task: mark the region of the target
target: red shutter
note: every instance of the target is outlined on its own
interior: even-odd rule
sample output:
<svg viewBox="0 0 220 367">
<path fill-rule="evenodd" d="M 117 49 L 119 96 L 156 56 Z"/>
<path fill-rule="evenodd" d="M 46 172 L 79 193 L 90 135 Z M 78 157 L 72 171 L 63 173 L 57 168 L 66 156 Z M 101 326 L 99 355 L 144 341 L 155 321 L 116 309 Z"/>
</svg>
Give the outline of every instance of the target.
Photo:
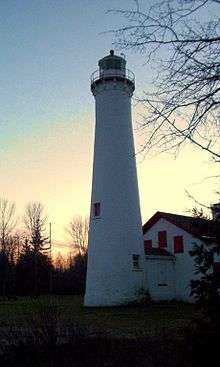
<svg viewBox="0 0 220 367">
<path fill-rule="evenodd" d="M 174 239 L 174 253 L 183 253 L 184 251 L 183 240 L 183 236 L 175 236 Z"/>
<path fill-rule="evenodd" d="M 144 247 L 145 251 L 150 250 L 152 247 L 152 240 L 144 240 Z"/>
<path fill-rule="evenodd" d="M 158 244 L 159 248 L 162 248 L 167 247 L 167 232 L 165 231 L 159 231 L 158 234 Z"/>
</svg>

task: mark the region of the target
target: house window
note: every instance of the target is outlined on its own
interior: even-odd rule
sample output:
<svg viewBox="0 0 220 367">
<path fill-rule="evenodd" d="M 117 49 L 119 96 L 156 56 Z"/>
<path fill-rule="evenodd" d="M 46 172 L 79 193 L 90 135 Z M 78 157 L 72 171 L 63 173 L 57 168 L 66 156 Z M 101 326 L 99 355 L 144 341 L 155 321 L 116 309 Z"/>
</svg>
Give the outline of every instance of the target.
<svg viewBox="0 0 220 367">
<path fill-rule="evenodd" d="M 133 254 L 132 256 L 133 268 L 135 269 L 139 269 L 140 267 L 140 255 L 138 254 Z"/>
<path fill-rule="evenodd" d="M 144 247 L 145 251 L 152 249 L 152 240 L 144 240 Z"/>
<path fill-rule="evenodd" d="M 162 248 L 167 247 L 167 232 L 165 231 L 159 231 L 158 234 L 158 244 L 159 248 Z"/>
<path fill-rule="evenodd" d="M 94 217 L 99 217 L 100 215 L 101 210 L 100 206 L 100 202 L 97 202 L 93 204 L 93 213 Z"/>
<path fill-rule="evenodd" d="M 183 240 L 183 236 L 175 236 L 174 239 L 174 253 L 183 253 L 184 251 Z"/>
</svg>

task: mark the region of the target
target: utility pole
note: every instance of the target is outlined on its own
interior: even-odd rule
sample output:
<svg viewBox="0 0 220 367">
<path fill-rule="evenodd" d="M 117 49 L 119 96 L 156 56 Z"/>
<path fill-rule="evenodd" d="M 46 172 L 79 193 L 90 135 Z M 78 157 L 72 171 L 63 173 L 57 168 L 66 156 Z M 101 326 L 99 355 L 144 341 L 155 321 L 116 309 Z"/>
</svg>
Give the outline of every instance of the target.
<svg viewBox="0 0 220 367">
<path fill-rule="evenodd" d="M 49 293 L 52 294 L 53 290 L 53 274 L 52 269 L 53 271 L 52 264 L 52 237 L 51 222 L 49 224 L 49 250 L 50 266 L 49 283 Z"/>
</svg>

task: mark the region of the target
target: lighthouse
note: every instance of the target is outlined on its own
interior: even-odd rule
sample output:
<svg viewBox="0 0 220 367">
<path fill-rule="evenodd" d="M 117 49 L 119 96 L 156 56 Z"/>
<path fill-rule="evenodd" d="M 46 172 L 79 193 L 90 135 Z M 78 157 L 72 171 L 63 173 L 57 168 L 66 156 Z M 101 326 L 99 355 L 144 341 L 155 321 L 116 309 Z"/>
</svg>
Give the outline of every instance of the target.
<svg viewBox="0 0 220 367">
<path fill-rule="evenodd" d="M 137 300 L 143 297 L 144 279 L 144 251 L 137 176 L 132 126 L 131 109 L 131 100 L 135 87 L 134 73 L 126 69 L 126 62 L 125 58 L 115 55 L 112 49 L 109 55 L 98 61 L 99 69 L 91 75 L 91 90 L 95 99 L 96 120 L 91 203 L 89 234 L 88 259 L 86 286 L 84 305 L 90 307 L 123 305 Z"/>
</svg>

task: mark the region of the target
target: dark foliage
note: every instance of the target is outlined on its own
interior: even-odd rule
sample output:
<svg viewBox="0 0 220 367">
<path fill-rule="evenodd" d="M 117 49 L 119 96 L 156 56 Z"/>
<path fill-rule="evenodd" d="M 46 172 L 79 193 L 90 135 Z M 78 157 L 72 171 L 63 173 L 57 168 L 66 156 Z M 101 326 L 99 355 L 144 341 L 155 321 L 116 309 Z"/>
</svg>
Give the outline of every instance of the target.
<svg viewBox="0 0 220 367">
<path fill-rule="evenodd" d="M 7 292 L 8 289 L 9 291 L 10 283 L 11 283 L 10 280 L 12 280 L 10 276 L 8 276 L 12 274 L 12 267 L 10 263 L 7 255 L 5 251 L 2 250 L 0 253 L 0 291 L 3 296 L 5 296 Z"/>
<path fill-rule="evenodd" d="M 215 254 L 219 252 L 219 246 L 210 246 L 209 248 L 205 248 L 204 245 L 199 245 L 194 244 L 194 249 L 190 251 L 190 255 L 194 257 L 195 265 L 195 273 L 202 276 L 198 279 L 191 281 L 191 293 L 195 298 L 196 301 L 201 308 L 204 314 L 205 318 L 209 320 L 218 330 L 220 327 L 220 284 L 219 273 L 214 271 L 214 262 Z"/>
<path fill-rule="evenodd" d="M 50 257 L 46 254 L 32 250 L 27 241 L 26 241 L 23 247 L 23 250 L 15 263 L 4 251 L 0 251 L 0 296 L 6 297 L 12 299 L 16 295 L 32 295 L 36 296 L 50 293 L 64 295 L 83 295 L 85 291 L 86 273 L 87 255 L 78 255 L 70 259 L 69 264 L 64 267 L 57 267 L 52 264 Z"/>
<path fill-rule="evenodd" d="M 190 361 L 189 365 L 196 366 L 209 366 L 216 367 L 220 365 L 219 344 L 219 334 L 218 330 L 209 320 L 203 319 L 196 319 L 189 329 L 185 331 L 184 336 L 185 336 L 184 341 L 185 345 L 184 347 L 185 351 L 185 355 L 188 355 L 190 357 Z"/>
<path fill-rule="evenodd" d="M 38 253 L 30 250 L 21 255 L 16 266 L 16 284 L 17 294 L 22 295 L 29 295 L 33 294 L 34 290 L 35 280 L 35 266 L 37 269 L 37 275 L 38 273 L 37 282 L 37 287 L 39 294 L 43 294 L 48 293 L 49 287 L 50 271 L 52 271 L 52 265 L 49 257 L 39 252 Z"/>
<path fill-rule="evenodd" d="M 172 340 L 158 337 L 154 339 L 147 337 L 127 339 L 128 338 L 116 338 L 96 335 L 94 336 L 81 335 L 70 341 L 52 346 L 39 344 L 25 344 L 9 349 L 7 353 L 0 357 L 1 367 L 22 367 L 30 366 L 35 367 L 72 367 L 84 367 L 88 366 L 103 367 L 107 366 L 110 367 L 142 367 L 146 366 L 151 367 L 204 367 L 210 366 L 215 367 L 219 366 L 218 348 L 217 341 L 214 334 L 205 332 L 196 333 L 187 331 L 182 340 Z"/>
<path fill-rule="evenodd" d="M 62 269 L 56 268 L 54 272 L 53 283 L 53 289 L 55 294 L 67 294 L 84 295 L 85 289 L 86 275 L 87 255 L 78 255 L 71 260 L 68 267 Z"/>
</svg>

